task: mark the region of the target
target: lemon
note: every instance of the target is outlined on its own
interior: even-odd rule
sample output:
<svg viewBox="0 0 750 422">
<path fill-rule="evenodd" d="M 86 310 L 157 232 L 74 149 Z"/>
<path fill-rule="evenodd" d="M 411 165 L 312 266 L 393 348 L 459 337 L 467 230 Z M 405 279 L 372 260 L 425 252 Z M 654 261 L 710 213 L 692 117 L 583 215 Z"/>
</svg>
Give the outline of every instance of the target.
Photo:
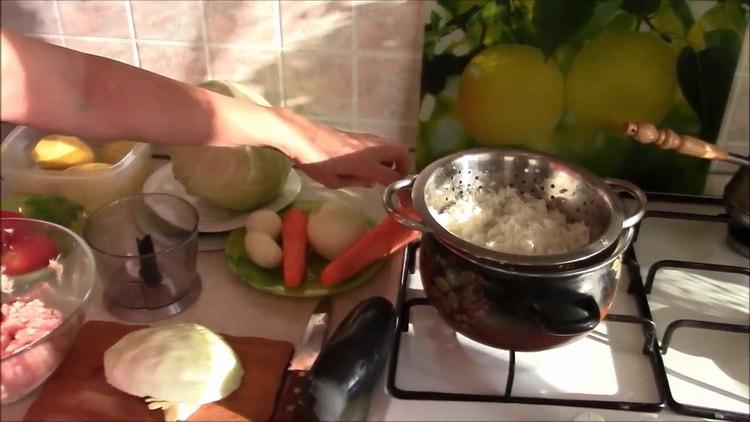
<svg viewBox="0 0 750 422">
<path fill-rule="evenodd" d="M 94 154 L 91 148 L 79 138 L 71 136 L 54 134 L 43 137 L 37 142 L 32 151 L 32 157 L 40 167 L 47 169 L 64 169 L 79 164 L 91 162 L 94 158 Z"/>
<path fill-rule="evenodd" d="M 584 46 L 574 59 L 566 81 L 566 107 L 576 121 L 582 124 L 592 124 L 600 128 L 611 129 L 619 126 L 627 121 L 650 122 L 656 124 L 662 120 L 673 103 L 677 86 L 676 75 L 676 55 L 669 45 L 657 36 L 649 33 L 619 32 L 605 32 Z"/>
<path fill-rule="evenodd" d="M 132 141 L 111 141 L 101 146 L 99 150 L 99 158 L 104 162 L 112 164 L 116 164 L 121 160 L 132 150 L 136 143 Z"/>
<path fill-rule="evenodd" d="M 474 57 L 465 68 L 461 76 L 458 95 L 458 112 L 467 132 L 481 144 L 492 146 L 521 143 L 546 136 L 552 131 L 562 114 L 564 101 L 564 80 L 558 67 L 550 61 L 545 62 L 540 50 L 530 46 L 514 44 L 500 44 L 484 50 Z"/>
<path fill-rule="evenodd" d="M 110 164 L 101 162 L 91 162 L 89 163 L 85 163 L 72 166 L 64 170 L 67 173 L 93 173 L 102 172 L 108 170 L 111 166 Z"/>
</svg>

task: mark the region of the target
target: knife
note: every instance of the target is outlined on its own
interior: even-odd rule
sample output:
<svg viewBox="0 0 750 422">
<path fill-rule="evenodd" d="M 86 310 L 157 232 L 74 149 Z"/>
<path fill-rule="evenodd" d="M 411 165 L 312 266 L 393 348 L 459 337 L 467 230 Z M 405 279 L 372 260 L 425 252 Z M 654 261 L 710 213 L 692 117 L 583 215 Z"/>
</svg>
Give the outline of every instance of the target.
<svg viewBox="0 0 750 422">
<path fill-rule="evenodd" d="M 330 297 L 325 297 L 317 305 L 310 317 L 302 337 L 296 348 L 285 375 L 282 387 L 277 398 L 277 404 L 271 421 L 311 421 L 316 419 L 312 407 L 309 402 L 310 380 L 308 373 L 316 360 L 327 337 L 330 319 L 331 307 Z"/>
</svg>

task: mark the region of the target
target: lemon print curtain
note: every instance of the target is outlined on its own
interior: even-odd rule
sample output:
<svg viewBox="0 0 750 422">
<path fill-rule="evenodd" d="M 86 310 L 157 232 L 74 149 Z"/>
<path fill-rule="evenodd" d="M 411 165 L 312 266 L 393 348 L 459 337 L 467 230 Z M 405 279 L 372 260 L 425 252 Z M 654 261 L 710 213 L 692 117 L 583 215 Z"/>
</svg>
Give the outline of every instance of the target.
<svg viewBox="0 0 750 422">
<path fill-rule="evenodd" d="M 705 1 L 667 0 L 438 0 L 430 3 L 425 29 L 417 153 L 418 169 L 446 154 L 477 146 L 502 146 L 527 148 L 551 154 L 586 167 L 601 176 L 626 178 L 651 191 L 699 193 L 703 188 L 710 162 L 634 143 L 621 135 L 621 126 L 628 121 L 648 122 L 713 142 L 717 139 L 747 25 L 750 5 L 746 0 Z"/>
</svg>

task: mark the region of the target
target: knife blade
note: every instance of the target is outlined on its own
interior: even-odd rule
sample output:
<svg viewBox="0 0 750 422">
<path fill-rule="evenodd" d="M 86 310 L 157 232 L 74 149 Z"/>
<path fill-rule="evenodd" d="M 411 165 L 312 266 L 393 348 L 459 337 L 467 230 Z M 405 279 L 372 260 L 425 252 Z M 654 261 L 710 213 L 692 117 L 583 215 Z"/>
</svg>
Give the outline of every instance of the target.
<svg viewBox="0 0 750 422">
<path fill-rule="evenodd" d="M 319 302 L 309 318 L 302 337 L 296 348 L 284 377 L 283 385 L 277 397 L 277 405 L 271 420 L 276 421 L 308 421 L 316 419 L 312 409 L 308 403 L 310 387 L 310 378 L 307 373 L 312 367 L 318 356 L 327 337 L 330 322 L 331 306 L 330 297 L 325 297 Z"/>
</svg>

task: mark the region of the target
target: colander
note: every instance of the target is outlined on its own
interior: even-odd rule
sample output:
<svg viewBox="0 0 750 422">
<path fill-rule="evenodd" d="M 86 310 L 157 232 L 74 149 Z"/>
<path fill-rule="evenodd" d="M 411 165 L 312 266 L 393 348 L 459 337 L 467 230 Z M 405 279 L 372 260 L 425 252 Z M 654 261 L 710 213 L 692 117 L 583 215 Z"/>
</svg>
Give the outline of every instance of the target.
<svg viewBox="0 0 750 422">
<path fill-rule="evenodd" d="M 602 179 L 583 169 L 545 154 L 510 148 L 477 148 L 446 156 L 430 164 L 417 175 L 394 182 L 384 192 L 385 207 L 395 220 L 408 227 L 435 235 L 439 241 L 462 256 L 478 263 L 504 266 L 508 269 L 518 268 L 524 271 L 536 268 L 543 270 L 557 270 L 582 265 L 615 246 L 622 231 L 638 223 L 645 214 L 646 198 L 642 190 L 630 182 L 613 178 Z M 440 224 L 436 217 L 445 206 L 466 195 L 473 195 L 481 190 L 492 191 L 504 187 L 514 188 L 520 193 L 543 199 L 549 208 L 559 210 L 571 221 L 582 221 L 589 227 L 590 239 L 588 244 L 578 249 L 564 253 L 545 255 L 520 255 L 504 253 L 475 244 L 456 236 Z M 616 191 L 625 191 L 635 199 L 636 205 L 634 211 L 628 212 Z M 410 189 L 413 210 L 406 204 L 403 195 Z"/>
</svg>

